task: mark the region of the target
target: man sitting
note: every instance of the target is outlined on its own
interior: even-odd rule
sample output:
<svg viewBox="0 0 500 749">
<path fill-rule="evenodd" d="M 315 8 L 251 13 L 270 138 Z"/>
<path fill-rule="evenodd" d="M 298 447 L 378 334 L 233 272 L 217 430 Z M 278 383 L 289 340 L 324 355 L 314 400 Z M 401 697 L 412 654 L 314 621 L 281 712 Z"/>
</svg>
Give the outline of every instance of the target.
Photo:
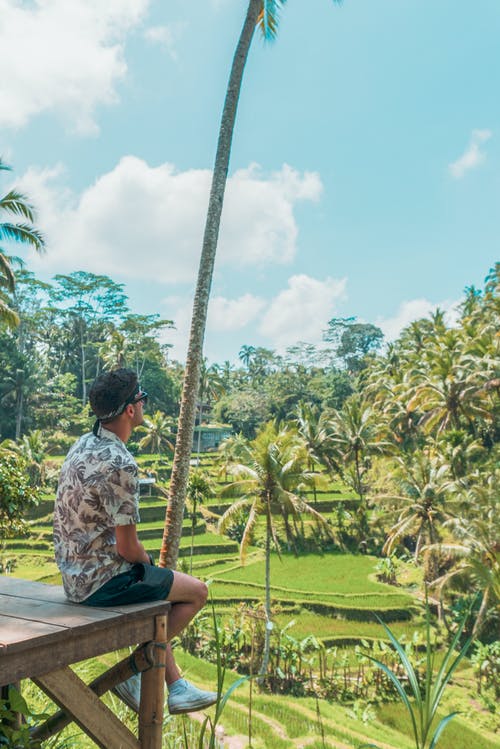
<svg viewBox="0 0 500 749">
<path fill-rule="evenodd" d="M 113 606 L 166 599 L 173 605 L 168 617 L 167 637 L 169 641 L 184 629 L 206 602 L 207 588 L 202 581 L 180 572 L 157 567 L 138 539 L 136 525 L 140 521 L 138 505 L 139 489 L 137 464 L 125 446 L 135 428 L 144 422 L 143 410 L 147 400 L 147 393 L 141 390 L 136 372 L 122 368 L 99 376 L 89 391 L 89 403 L 97 418 L 92 432 L 81 437 L 70 450 L 62 467 L 54 509 L 54 541 L 56 561 L 61 572 L 66 595 L 70 601 L 98 607 Z M 170 643 L 167 647 L 165 677 L 168 690 L 168 709 L 171 714 L 184 713 L 205 708 L 217 701 L 217 693 L 200 690 L 182 678 L 176 665 Z M 139 711 L 140 677 L 133 677 L 114 689 L 130 707 Z"/>
</svg>

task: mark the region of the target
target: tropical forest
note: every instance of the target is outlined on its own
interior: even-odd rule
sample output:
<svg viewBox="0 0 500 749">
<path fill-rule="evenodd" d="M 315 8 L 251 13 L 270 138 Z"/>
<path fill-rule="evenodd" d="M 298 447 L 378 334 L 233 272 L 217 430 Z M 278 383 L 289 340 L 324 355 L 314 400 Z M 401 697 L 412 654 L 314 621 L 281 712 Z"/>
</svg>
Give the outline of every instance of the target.
<svg viewBox="0 0 500 749">
<path fill-rule="evenodd" d="M 487 273 L 483 289 L 467 288 L 452 324 L 439 312 L 410 324 L 394 342 L 386 345 L 378 327 L 349 318 L 325 321 L 322 347 L 299 342 L 284 354 L 246 344 L 240 346 L 239 363 L 203 361 L 196 403 L 196 417 L 177 568 L 208 581 L 212 611 L 201 613 L 176 644 L 182 666 L 204 685 L 217 677 L 217 657 L 225 670 L 225 689 L 243 679 L 231 695 L 217 729 L 229 746 L 400 747 L 429 746 L 414 743 L 406 700 L 416 715 L 416 730 L 431 734 L 450 713 L 459 713 L 440 735 L 440 747 L 499 747 L 500 648 L 499 368 L 500 270 L 498 266 Z M 3 318 L 0 332 L 1 382 L 0 511 L 2 574 L 60 585 L 53 557 L 51 515 L 61 462 L 72 443 L 92 425 L 87 398 L 89 385 L 102 370 L 126 366 L 136 370 L 149 397 L 145 420 L 128 443 L 145 482 L 141 495 L 139 536 L 149 552 L 159 558 L 176 437 L 183 366 L 169 357 L 168 332 L 174 322 L 131 313 L 123 286 L 106 277 L 77 271 L 44 284 L 13 258 L 4 256 Z M 193 720 L 188 728 L 168 724 L 168 746 L 179 746 L 183 730 L 194 744 L 200 726 Z M 98 659 L 78 666 L 92 674 L 106 665 Z M 435 692 L 427 687 L 426 677 L 436 680 Z"/>
</svg>

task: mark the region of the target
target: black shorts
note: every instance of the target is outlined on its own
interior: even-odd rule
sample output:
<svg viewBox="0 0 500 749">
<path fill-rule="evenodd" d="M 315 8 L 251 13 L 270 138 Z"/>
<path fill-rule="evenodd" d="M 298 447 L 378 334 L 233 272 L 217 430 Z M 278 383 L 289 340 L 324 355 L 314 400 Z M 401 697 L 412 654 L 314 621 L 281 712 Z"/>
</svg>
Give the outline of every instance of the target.
<svg viewBox="0 0 500 749">
<path fill-rule="evenodd" d="M 174 574 L 172 570 L 141 563 L 134 563 L 131 569 L 112 578 L 81 603 L 85 605 L 100 607 L 113 606 L 148 602 L 167 599 L 174 579 Z"/>
</svg>

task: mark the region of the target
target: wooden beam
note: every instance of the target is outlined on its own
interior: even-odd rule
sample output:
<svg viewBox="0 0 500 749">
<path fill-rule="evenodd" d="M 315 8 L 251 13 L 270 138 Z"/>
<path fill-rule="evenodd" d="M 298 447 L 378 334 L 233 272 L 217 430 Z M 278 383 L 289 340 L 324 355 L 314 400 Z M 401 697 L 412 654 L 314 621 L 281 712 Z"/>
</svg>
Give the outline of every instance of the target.
<svg viewBox="0 0 500 749">
<path fill-rule="evenodd" d="M 102 749 L 141 749 L 141 745 L 133 734 L 81 680 L 70 668 L 64 667 L 34 679 L 35 683 L 52 699 L 71 715 L 73 719 L 92 740 Z M 160 743 L 154 749 L 161 749 Z"/>
<path fill-rule="evenodd" d="M 141 646 L 131 655 L 127 657 L 92 681 L 88 686 L 97 696 L 101 696 L 118 684 L 126 680 L 136 672 L 131 669 L 131 659 L 135 664 L 136 671 L 142 672 L 151 667 L 154 662 L 153 642 Z M 31 735 L 34 740 L 43 741 L 64 729 L 73 720 L 72 716 L 63 710 L 59 710 L 45 722 L 32 730 Z"/>
</svg>

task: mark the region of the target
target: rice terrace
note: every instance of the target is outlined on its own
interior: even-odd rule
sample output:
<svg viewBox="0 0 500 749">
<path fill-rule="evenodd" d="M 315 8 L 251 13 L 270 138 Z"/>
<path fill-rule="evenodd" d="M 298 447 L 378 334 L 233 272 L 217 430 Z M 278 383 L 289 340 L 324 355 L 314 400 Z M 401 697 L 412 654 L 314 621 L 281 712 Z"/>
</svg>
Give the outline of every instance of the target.
<svg viewBox="0 0 500 749">
<path fill-rule="evenodd" d="M 481 0 L 473 6 L 443 0 L 430 10 L 415 0 L 293 0 L 131 0 L 115 3 L 0 0 L 0 421 L 0 747 L 23 749 L 500 749 L 500 319 L 498 95 L 499 3 Z"/>
</svg>

